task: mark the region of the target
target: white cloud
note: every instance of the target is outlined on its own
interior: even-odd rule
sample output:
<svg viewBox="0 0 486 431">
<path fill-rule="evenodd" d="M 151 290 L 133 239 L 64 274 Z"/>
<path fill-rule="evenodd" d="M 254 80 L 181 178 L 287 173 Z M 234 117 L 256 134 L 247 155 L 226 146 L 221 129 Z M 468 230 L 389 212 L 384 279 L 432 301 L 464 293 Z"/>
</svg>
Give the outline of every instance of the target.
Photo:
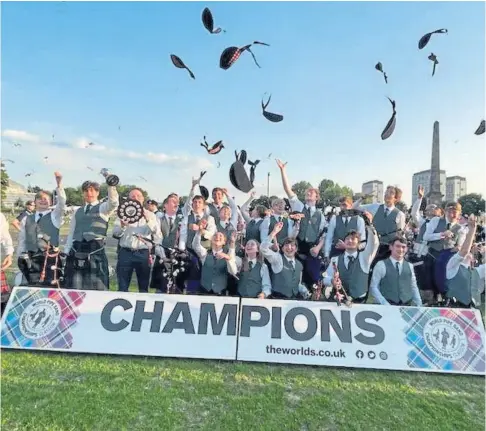
<svg viewBox="0 0 486 431">
<path fill-rule="evenodd" d="M 18 141 L 21 143 L 37 143 L 41 141 L 40 137 L 36 135 L 23 131 L 14 130 L 8 129 L 2 131 L 2 136 L 8 138 L 11 142 Z"/>
</svg>

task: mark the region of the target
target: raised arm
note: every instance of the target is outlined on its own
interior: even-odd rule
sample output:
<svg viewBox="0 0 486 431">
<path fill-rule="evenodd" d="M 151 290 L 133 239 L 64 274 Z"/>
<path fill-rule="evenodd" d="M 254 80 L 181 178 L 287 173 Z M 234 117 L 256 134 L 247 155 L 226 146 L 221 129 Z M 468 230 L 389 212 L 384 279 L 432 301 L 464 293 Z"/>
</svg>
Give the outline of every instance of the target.
<svg viewBox="0 0 486 431">
<path fill-rule="evenodd" d="M 372 262 L 378 250 L 380 244 L 378 236 L 376 230 L 372 224 L 367 227 L 368 236 L 365 248 L 359 255 L 360 262 L 362 267 L 363 271 L 369 272 Z M 365 215 L 371 220 L 371 214 L 366 212 L 365 211 Z"/>
<path fill-rule="evenodd" d="M 201 233 L 198 231 L 194 237 L 192 247 L 195 253 L 197 254 L 200 259 L 202 264 L 203 264 L 207 255 L 207 251 L 201 244 Z"/>
<path fill-rule="evenodd" d="M 60 228 L 63 223 L 64 212 L 66 205 L 66 194 L 62 182 L 62 176 L 60 172 L 55 172 L 55 177 L 57 185 L 56 192 L 57 200 L 56 205 L 54 209 L 51 213 L 51 219 L 55 227 Z"/>
<path fill-rule="evenodd" d="M 281 160 L 277 159 L 276 161 L 279 168 L 280 168 L 282 182 L 284 189 L 284 190 L 290 200 L 291 199 L 295 196 L 295 194 L 292 190 L 287 176 L 286 169 L 286 164 L 288 163 L 283 163 Z"/>
<path fill-rule="evenodd" d="M 179 248 L 181 251 L 185 250 L 187 246 L 188 228 L 188 217 L 184 215 L 181 225 L 180 229 L 179 244 Z"/>
<path fill-rule="evenodd" d="M 336 215 L 333 215 L 329 223 L 327 232 L 326 236 L 324 252 L 324 257 L 329 257 L 332 247 L 332 243 L 334 235 L 334 233 L 336 225 Z"/>
<path fill-rule="evenodd" d="M 192 202 L 195 195 L 195 188 L 200 182 L 200 178 L 198 179 L 192 178 L 192 185 L 188 196 L 183 207 L 182 212 L 182 213 L 184 217 L 188 216 L 192 208 Z"/>
<path fill-rule="evenodd" d="M 100 214 L 108 218 L 116 211 L 119 205 L 119 195 L 116 186 L 108 186 L 107 189 L 108 198 L 106 202 L 101 203 L 99 208 Z"/>
</svg>

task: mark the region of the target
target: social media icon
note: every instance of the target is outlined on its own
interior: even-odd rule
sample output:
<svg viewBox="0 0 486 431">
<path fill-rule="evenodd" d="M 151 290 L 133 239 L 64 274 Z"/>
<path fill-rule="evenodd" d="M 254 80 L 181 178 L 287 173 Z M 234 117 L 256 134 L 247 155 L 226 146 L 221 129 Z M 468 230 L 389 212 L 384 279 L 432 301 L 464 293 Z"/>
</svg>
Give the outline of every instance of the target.
<svg viewBox="0 0 486 431">
<path fill-rule="evenodd" d="M 386 352 L 382 351 L 379 355 L 382 360 L 387 360 L 388 356 Z"/>
<path fill-rule="evenodd" d="M 368 354 L 368 358 L 373 360 L 374 359 L 376 358 L 376 353 L 373 351 L 369 351 Z"/>
<path fill-rule="evenodd" d="M 364 356 L 364 352 L 360 350 L 357 350 L 356 353 L 356 355 L 358 359 L 362 359 Z"/>
</svg>

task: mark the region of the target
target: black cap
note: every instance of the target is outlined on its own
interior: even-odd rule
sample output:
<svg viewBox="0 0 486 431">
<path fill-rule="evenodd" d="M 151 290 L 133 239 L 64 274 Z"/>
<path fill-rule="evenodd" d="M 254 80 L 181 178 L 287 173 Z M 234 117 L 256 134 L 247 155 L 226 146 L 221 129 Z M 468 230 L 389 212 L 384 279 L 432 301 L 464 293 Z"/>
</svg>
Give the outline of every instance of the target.
<svg viewBox="0 0 486 431">
<path fill-rule="evenodd" d="M 481 135 L 485 133 L 485 120 L 482 120 L 479 126 L 475 132 L 474 131 L 475 135 Z"/>
<path fill-rule="evenodd" d="M 231 184 L 237 189 L 245 193 L 247 193 L 254 188 L 248 176 L 248 173 L 246 172 L 244 164 L 241 159 L 241 154 L 237 154 L 235 151 L 236 160 L 230 167 L 229 175 Z M 246 163 L 246 152 L 244 152 L 244 158 Z"/>
<path fill-rule="evenodd" d="M 220 68 L 226 70 L 230 68 L 236 61 L 244 51 L 248 51 L 252 56 L 256 65 L 260 67 L 253 53 L 249 48 L 254 44 L 269 46 L 268 44 L 262 42 L 254 41 L 253 43 L 240 48 L 234 46 L 226 48 L 222 53 L 220 57 Z"/>
<path fill-rule="evenodd" d="M 175 67 L 183 69 L 186 69 L 189 73 L 191 77 L 191 78 L 195 79 L 195 75 L 193 73 L 177 55 L 171 54 L 170 56 L 171 60 Z"/>
<path fill-rule="evenodd" d="M 209 192 L 207 188 L 205 186 L 199 185 L 200 193 L 202 197 L 206 200 L 209 198 Z"/>
<path fill-rule="evenodd" d="M 212 14 L 210 10 L 207 7 L 203 10 L 202 15 L 202 21 L 204 26 L 210 33 L 215 34 L 219 33 L 223 30 L 222 29 L 218 27 L 219 28 L 214 29 L 214 22 Z"/>
<path fill-rule="evenodd" d="M 428 43 L 429 42 L 431 37 L 433 34 L 448 33 L 448 30 L 446 29 L 441 29 L 428 33 L 421 37 L 421 38 L 418 43 L 418 47 L 419 49 L 423 49 Z"/>
<path fill-rule="evenodd" d="M 262 97 L 261 107 L 262 105 L 263 116 L 267 119 L 272 122 L 278 122 L 282 121 L 284 117 L 282 115 L 273 113 L 266 111 L 266 109 L 269 104 L 271 99 L 271 95 L 270 95 L 267 102 L 265 104 Z"/>
<path fill-rule="evenodd" d="M 390 137 L 393 133 L 395 128 L 396 122 L 396 112 L 395 108 L 396 106 L 395 101 L 393 101 L 389 98 L 388 98 L 391 104 L 392 104 L 393 112 L 392 116 L 388 122 L 386 126 L 381 135 L 381 140 L 385 140 Z"/>
<path fill-rule="evenodd" d="M 158 206 L 158 202 L 152 199 L 150 199 L 146 201 L 146 204 L 149 205 L 153 205 Z"/>
</svg>

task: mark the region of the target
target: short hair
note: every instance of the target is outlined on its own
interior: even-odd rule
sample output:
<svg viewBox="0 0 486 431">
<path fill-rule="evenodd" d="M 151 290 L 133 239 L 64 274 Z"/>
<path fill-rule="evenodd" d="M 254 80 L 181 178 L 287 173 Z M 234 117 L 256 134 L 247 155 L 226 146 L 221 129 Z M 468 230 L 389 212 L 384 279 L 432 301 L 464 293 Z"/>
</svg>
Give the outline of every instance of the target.
<svg viewBox="0 0 486 431">
<path fill-rule="evenodd" d="M 340 204 L 342 203 L 346 203 L 353 204 L 353 201 L 351 197 L 349 196 L 343 196 L 339 198 L 339 202 Z"/>
<path fill-rule="evenodd" d="M 202 200 L 205 205 L 206 203 L 206 201 L 204 197 L 200 195 L 195 195 L 192 200 L 193 203 L 196 200 Z"/>
<path fill-rule="evenodd" d="M 291 237 L 288 237 L 284 239 L 282 246 L 284 246 L 288 244 L 292 244 L 296 246 L 298 245 L 296 239 Z"/>
<path fill-rule="evenodd" d="M 222 188 L 218 187 L 214 187 L 216 188 L 213 188 L 212 193 L 213 196 L 214 194 L 214 193 L 218 192 L 218 191 L 224 194 Z"/>
<path fill-rule="evenodd" d="M 408 245 L 407 240 L 402 236 L 396 235 L 398 236 L 394 236 L 390 242 L 389 240 L 389 245 L 392 246 L 398 241 L 399 242 L 404 245 Z"/>
<path fill-rule="evenodd" d="M 320 192 L 318 188 L 311 187 L 307 189 L 306 192 L 312 191 L 313 192 L 316 194 L 317 200 L 320 200 Z"/>
<path fill-rule="evenodd" d="M 90 181 L 88 180 L 83 183 L 81 187 L 82 191 L 84 192 L 88 190 L 88 188 L 92 188 L 96 190 L 98 193 L 100 190 L 100 184 L 96 182 Z"/>
<path fill-rule="evenodd" d="M 350 236 L 359 240 L 360 240 L 361 237 L 359 232 L 355 230 L 351 230 L 347 232 L 344 239 L 345 239 Z"/>
<path fill-rule="evenodd" d="M 448 203 L 447 203 L 445 208 L 446 210 L 450 209 L 454 209 L 460 212 L 462 211 L 462 205 L 458 202 L 453 201 Z"/>
<path fill-rule="evenodd" d="M 52 201 L 52 195 L 49 191 L 43 190 L 39 190 L 35 195 L 35 200 L 39 199 L 43 196 L 41 195 L 47 195 L 50 200 Z"/>
</svg>

